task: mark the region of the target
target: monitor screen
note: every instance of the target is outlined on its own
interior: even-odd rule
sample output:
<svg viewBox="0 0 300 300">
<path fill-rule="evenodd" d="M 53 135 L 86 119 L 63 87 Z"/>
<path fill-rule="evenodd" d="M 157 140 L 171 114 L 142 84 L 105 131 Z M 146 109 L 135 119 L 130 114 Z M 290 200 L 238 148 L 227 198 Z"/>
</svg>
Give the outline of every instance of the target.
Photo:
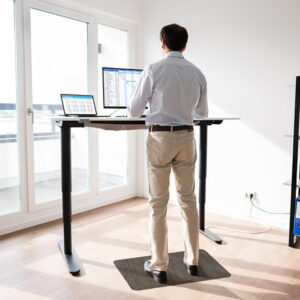
<svg viewBox="0 0 300 300">
<path fill-rule="evenodd" d="M 92 95 L 86 95 L 66 94 L 61 94 L 62 103 L 65 115 L 96 115 L 96 110 L 94 100 Z"/>
<path fill-rule="evenodd" d="M 103 83 L 103 102 L 104 108 L 126 108 L 131 95 L 141 75 L 142 71 L 141 69 L 132 69 L 116 68 L 102 67 Z"/>
</svg>

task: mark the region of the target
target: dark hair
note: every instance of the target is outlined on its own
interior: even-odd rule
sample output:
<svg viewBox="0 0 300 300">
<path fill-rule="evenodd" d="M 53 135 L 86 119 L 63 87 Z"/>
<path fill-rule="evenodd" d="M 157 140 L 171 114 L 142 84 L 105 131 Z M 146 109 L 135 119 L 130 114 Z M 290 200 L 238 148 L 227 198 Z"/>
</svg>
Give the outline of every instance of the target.
<svg viewBox="0 0 300 300">
<path fill-rule="evenodd" d="M 166 46 L 172 51 L 180 51 L 184 49 L 187 43 L 188 39 L 188 35 L 187 30 L 183 27 L 177 24 L 171 24 L 163 27 L 160 32 L 160 40 L 165 42 Z"/>
</svg>

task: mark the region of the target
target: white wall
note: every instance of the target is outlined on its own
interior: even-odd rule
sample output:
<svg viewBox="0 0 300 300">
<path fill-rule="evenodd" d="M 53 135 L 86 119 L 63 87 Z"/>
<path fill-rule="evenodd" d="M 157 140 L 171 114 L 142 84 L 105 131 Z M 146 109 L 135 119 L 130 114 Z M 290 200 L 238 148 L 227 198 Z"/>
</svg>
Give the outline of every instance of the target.
<svg viewBox="0 0 300 300">
<path fill-rule="evenodd" d="M 291 177 L 291 148 L 292 140 L 283 136 L 292 132 L 294 101 L 294 90 L 295 76 L 300 74 L 300 20 L 299 16 L 300 2 L 296 0 L 249 0 L 245 1 L 235 0 L 185 0 L 145 1 L 144 3 L 144 64 L 150 63 L 161 58 L 159 32 L 162 26 L 175 22 L 186 27 L 189 33 L 189 40 L 185 57 L 196 64 L 207 76 L 210 110 L 210 115 L 228 115 L 240 117 L 242 121 L 228 121 L 219 126 L 209 127 L 207 205 L 208 209 L 238 216 L 247 216 L 244 197 L 245 192 L 256 192 L 261 207 L 270 211 L 289 212 L 290 190 L 281 184 Z M 257 212 L 254 217 L 278 226 L 283 226 L 288 216 L 272 215 Z"/>
</svg>

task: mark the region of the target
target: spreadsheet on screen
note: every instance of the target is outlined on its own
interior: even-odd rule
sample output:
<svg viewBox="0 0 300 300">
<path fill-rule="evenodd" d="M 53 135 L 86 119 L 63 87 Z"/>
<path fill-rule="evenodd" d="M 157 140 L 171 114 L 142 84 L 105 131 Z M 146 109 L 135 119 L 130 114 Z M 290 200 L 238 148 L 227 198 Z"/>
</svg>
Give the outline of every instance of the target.
<svg viewBox="0 0 300 300">
<path fill-rule="evenodd" d="M 75 114 L 73 115 L 80 114 L 96 114 L 96 112 L 93 97 L 90 95 L 72 95 L 62 94 L 62 99 L 64 107 L 65 113 L 66 114 Z"/>
<path fill-rule="evenodd" d="M 127 105 L 131 95 L 141 75 L 142 71 L 143 70 L 137 69 L 108 68 L 104 67 L 103 70 L 103 89 L 104 107 L 108 108 L 110 107 L 121 108 L 125 108 Z"/>
</svg>

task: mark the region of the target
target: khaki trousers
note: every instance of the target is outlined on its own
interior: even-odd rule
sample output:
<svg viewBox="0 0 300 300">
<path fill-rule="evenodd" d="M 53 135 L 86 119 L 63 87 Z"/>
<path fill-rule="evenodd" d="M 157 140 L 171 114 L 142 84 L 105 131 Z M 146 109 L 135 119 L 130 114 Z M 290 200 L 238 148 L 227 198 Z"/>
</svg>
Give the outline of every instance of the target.
<svg viewBox="0 0 300 300">
<path fill-rule="evenodd" d="M 195 173 L 195 164 L 197 156 L 196 149 L 196 144 L 193 131 L 182 130 L 170 132 L 162 131 L 149 132 L 147 140 L 147 163 L 148 169 L 150 217 L 149 227 L 150 231 L 151 265 L 154 270 L 166 271 L 168 266 L 168 247 L 167 224 L 166 216 L 169 197 L 169 180 L 171 168 L 173 170 L 175 177 L 178 202 L 181 208 L 183 235 L 185 248 L 184 257 L 184 262 L 190 265 L 198 265 L 199 235 L 199 223 L 195 192 L 195 181 L 194 177 Z"/>
</svg>

